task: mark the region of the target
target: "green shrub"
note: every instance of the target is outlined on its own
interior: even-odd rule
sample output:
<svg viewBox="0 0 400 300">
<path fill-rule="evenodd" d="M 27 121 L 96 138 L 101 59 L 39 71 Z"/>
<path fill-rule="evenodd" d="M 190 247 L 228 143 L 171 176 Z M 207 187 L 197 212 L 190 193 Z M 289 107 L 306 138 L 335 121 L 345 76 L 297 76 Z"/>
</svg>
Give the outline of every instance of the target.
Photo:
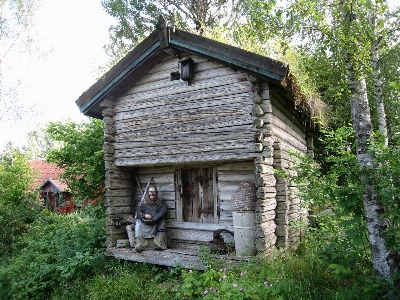
<svg viewBox="0 0 400 300">
<path fill-rule="evenodd" d="M 178 284 L 175 278 L 177 273 L 173 269 L 160 267 L 143 263 L 138 263 L 127 261 L 120 261 L 113 258 L 108 258 L 103 266 L 97 269 L 97 273 L 82 280 L 76 280 L 70 288 L 55 291 L 50 299 L 57 300 L 85 300 L 94 299 L 98 300 L 125 299 L 135 299 L 139 300 L 144 299 L 167 299 L 174 294 L 174 290 Z"/>
<path fill-rule="evenodd" d="M 28 192 L 30 188 L 34 175 L 31 169 L 27 164 L 25 156 L 15 149 L 9 147 L 5 152 L 0 155 L 0 224 L 3 224 L 0 227 L 0 257 L 10 253 L 13 248 L 14 244 L 21 234 L 27 231 L 30 223 L 34 221 L 37 215 L 40 205 L 37 193 Z"/>
<path fill-rule="evenodd" d="M 103 264 L 105 248 L 105 215 L 103 206 L 94 207 L 88 206 L 80 213 L 74 213 L 66 215 L 55 214 L 46 210 L 42 211 L 37 221 L 33 223 L 28 232 L 21 237 L 18 244 L 19 248 L 14 250 L 12 255 L 0 272 L 0 285 L 7 292 L 10 299 L 42 299 L 50 295 L 54 289 L 68 288 L 74 280 L 85 278 L 93 274 L 96 268 Z"/>
<path fill-rule="evenodd" d="M 209 269 L 203 272 L 195 270 L 182 270 L 181 282 L 176 289 L 176 293 L 172 294 L 169 299 L 196 299 L 200 298 L 209 299 L 365 299 L 376 299 L 377 294 L 372 290 L 365 296 L 364 282 L 368 277 L 360 276 L 356 274 L 350 279 L 337 273 L 336 269 L 332 268 L 317 255 L 311 251 L 301 251 L 301 255 L 287 251 L 275 251 L 267 258 L 260 259 L 227 268 L 215 269 Z M 304 247 L 313 243 L 309 241 Z"/>
</svg>

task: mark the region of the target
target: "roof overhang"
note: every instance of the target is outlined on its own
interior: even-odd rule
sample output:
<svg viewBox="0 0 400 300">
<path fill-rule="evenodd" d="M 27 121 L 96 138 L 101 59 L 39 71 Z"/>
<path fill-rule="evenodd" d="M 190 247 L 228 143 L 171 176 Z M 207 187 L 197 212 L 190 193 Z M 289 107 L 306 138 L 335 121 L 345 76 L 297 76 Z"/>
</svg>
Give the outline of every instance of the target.
<svg viewBox="0 0 400 300">
<path fill-rule="evenodd" d="M 43 189 L 46 184 L 50 183 L 55 189 L 58 193 L 60 193 L 64 191 L 50 178 L 49 178 L 43 182 L 40 187 L 40 189 Z"/>
<path fill-rule="evenodd" d="M 219 62 L 224 65 L 246 72 L 260 78 L 262 78 L 279 85 L 282 85 L 288 73 L 288 66 L 279 61 L 234 47 L 191 33 L 171 27 L 167 27 L 163 18 L 161 16 L 157 28 L 148 37 L 139 44 L 75 101 L 83 114 L 100 119 L 102 118 L 100 103 L 105 99 L 114 99 L 124 93 L 131 87 L 155 65 L 160 61 L 165 54 L 165 51 L 178 53 L 185 52 Z"/>
</svg>

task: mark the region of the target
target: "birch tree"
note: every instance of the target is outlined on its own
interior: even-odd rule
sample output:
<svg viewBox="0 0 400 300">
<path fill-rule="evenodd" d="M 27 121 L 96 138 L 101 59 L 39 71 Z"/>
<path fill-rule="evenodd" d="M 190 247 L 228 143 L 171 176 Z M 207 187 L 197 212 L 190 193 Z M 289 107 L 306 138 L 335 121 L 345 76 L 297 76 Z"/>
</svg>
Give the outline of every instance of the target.
<svg viewBox="0 0 400 300">
<path fill-rule="evenodd" d="M 21 83 L 21 79 L 17 76 L 13 75 L 19 64 L 24 53 L 31 51 L 32 41 L 30 33 L 32 25 L 34 14 L 38 7 L 40 0 L 0 0 L 0 120 L 7 114 L 13 114 L 17 116 L 22 107 L 16 107 L 17 93 L 16 87 Z"/>
<path fill-rule="evenodd" d="M 377 31 L 377 24 L 382 27 L 397 23 L 398 17 L 391 23 L 376 11 L 386 12 L 388 8 L 386 1 L 358 0 L 343 1 L 339 0 L 324 0 L 320 1 L 308 0 L 295 0 L 283 2 L 282 6 L 278 6 L 276 2 L 266 1 L 248 0 L 245 5 L 251 21 L 262 38 L 264 36 L 271 37 L 270 31 L 278 35 L 285 40 L 297 44 L 297 47 L 310 50 L 322 56 L 328 57 L 342 72 L 342 76 L 345 80 L 347 86 L 342 95 L 350 100 L 351 115 L 357 146 L 357 157 L 364 189 L 363 204 L 373 264 L 376 274 L 390 280 L 398 269 L 398 265 L 394 264 L 390 258 L 391 251 L 386 247 L 384 239 L 381 235 L 381 218 L 382 208 L 379 202 L 379 196 L 373 184 L 370 176 L 373 175 L 373 158 L 368 149 L 373 133 L 373 129 L 366 80 L 366 75 L 371 72 L 372 54 L 380 43 L 389 40 L 377 34 L 384 34 L 384 30 Z M 400 29 L 394 26 L 390 29 L 396 32 Z M 375 74 L 376 82 L 380 79 L 380 74 Z M 374 69 L 375 73 L 379 71 L 378 67 Z M 373 23 L 370 15 L 374 14 Z M 374 62 L 378 62 L 377 57 Z M 384 118 L 383 114 L 379 117 Z"/>
</svg>

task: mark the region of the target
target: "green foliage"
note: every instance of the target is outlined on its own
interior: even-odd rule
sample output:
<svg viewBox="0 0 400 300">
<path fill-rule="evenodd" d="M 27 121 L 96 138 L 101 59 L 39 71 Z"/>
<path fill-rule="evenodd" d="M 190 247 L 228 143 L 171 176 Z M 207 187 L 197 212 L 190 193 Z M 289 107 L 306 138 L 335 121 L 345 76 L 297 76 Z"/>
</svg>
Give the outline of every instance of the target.
<svg viewBox="0 0 400 300">
<path fill-rule="evenodd" d="M 0 228 L 0 257 L 11 250 L 16 240 L 21 234 L 27 230 L 29 223 L 33 222 L 39 207 L 39 202 L 38 195 L 29 191 L 34 175 L 32 170 L 27 164 L 26 157 L 16 149 L 10 147 L 0 155 L 0 223 L 3 224 Z"/>
<path fill-rule="evenodd" d="M 316 231 L 314 242 L 315 252 L 328 266 L 337 277 L 350 280 L 358 273 L 368 272 L 371 265 L 370 252 L 365 234 L 366 230 L 364 219 L 362 200 L 363 190 L 359 175 L 359 169 L 356 156 L 353 129 L 346 126 L 335 130 L 321 129 L 320 143 L 323 149 L 316 158 L 320 160 L 320 165 L 310 157 L 299 158 L 296 170 L 298 175 L 289 179 L 294 181 L 299 189 L 300 196 L 309 206 L 310 210 L 311 232 Z"/>
<path fill-rule="evenodd" d="M 40 0 L 0 0 L 0 12 L 1 16 L 0 27 L 0 39 L 1 43 L 0 54 L 0 120 L 11 122 L 15 119 L 21 118 L 24 112 L 28 111 L 27 107 L 31 108 L 27 101 L 20 101 L 20 92 L 19 90 L 26 81 L 23 77 L 24 74 L 18 69 L 28 56 L 31 57 L 38 54 L 39 50 L 34 43 L 32 31 L 34 20 L 34 15 L 42 1 Z M 4 75 L 8 75 L 7 80 L 3 80 Z M 4 123 L 4 126 L 9 126 L 9 124 Z"/>
<path fill-rule="evenodd" d="M 29 231 L 19 238 L 19 243 L 8 260 L 0 268 L 0 299 L 45 299 L 56 289 L 68 289 L 74 280 L 81 280 L 93 273 L 95 269 L 103 265 L 105 247 L 105 210 L 103 206 L 93 207 L 89 205 L 79 213 L 73 213 L 66 215 L 61 215 L 43 210 L 38 218 L 30 227 Z"/>
<path fill-rule="evenodd" d="M 211 29 L 220 25 L 227 26 L 232 25 L 232 21 L 236 16 L 236 10 L 241 1 L 216 0 L 208 1 L 199 0 L 191 1 L 167 0 L 160 0 L 156 2 L 149 0 L 102 0 L 102 5 L 108 14 L 117 19 L 118 25 L 109 27 L 110 39 L 110 43 L 104 48 L 111 59 L 110 67 L 117 62 L 123 54 L 130 50 L 155 29 L 160 14 L 162 14 L 169 26 L 173 26 L 190 31 L 196 30 L 200 32 Z"/>
<path fill-rule="evenodd" d="M 309 83 L 316 88 L 322 99 L 328 106 L 325 114 L 330 118 L 329 126 L 336 128 L 347 124 L 350 120 L 349 90 L 347 84 L 347 67 L 351 65 L 358 76 L 368 77 L 368 96 L 372 111 L 376 113 L 375 102 L 375 76 L 379 77 L 383 84 L 383 100 L 387 111 L 388 121 L 389 137 L 393 138 L 397 128 L 399 110 L 397 97 L 398 93 L 389 83 L 398 81 L 399 62 L 398 58 L 399 38 L 399 8 L 388 7 L 388 1 L 337 1 L 325 0 L 321 1 L 307 0 L 279 1 L 245 0 L 243 14 L 247 16 L 249 29 L 261 42 L 268 43 L 272 38 L 279 42 L 283 51 L 295 47 L 295 52 L 300 54 L 301 61 L 298 68 L 292 71 L 298 80 L 302 90 L 307 91 Z M 372 67 L 371 46 L 376 42 L 380 55 L 379 66 L 381 71 L 378 75 Z M 304 86 L 303 78 L 311 78 Z M 377 114 L 373 120 L 377 124 Z"/>
<path fill-rule="evenodd" d="M 374 184 L 380 196 L 380 203 L 383 209 L 382 223 L 384 224 L 384 229 L 382 233 L 385 237 L 386 244 L 391 250 L 400 253 L 400 150 L 398 147 L 388 148 L 381 147 L 379 143 L 373 147 L 375 162 L 374 170 L 371 170 Z"/>
<path fill-rule="evenodd" d="M 54 291 L 50 299 L 59 300 L 83 300 L 94 299 L 99 300 L 122 299 L 161 299 L 159 300 L 170 299 L 167 295 L 173 295 L 178 283 L 176 280 L 178 271 L 179 274 L 181 270 L 169 269 L 143 263 L 137 263 L 126 261 L 120 261 L 110 257 L 101 268 L 97 268 L 97 272 L 93 276 L 89 276 L 83 280 L 76 280 L 70 288 Z"/>
<path fill-rule="evenodd" d="M 102 120 L 95 119 L 91 119 L 86 123 L 77 124 L 73 122 L 59 123 L 61 122 L 51 123 L 47 126 L 47 131 L 53 140 L 60 142 L 63 146 L 58 149 L 53 149 L 47 156 L 47 161 L 56 163 L 61 168 L 65 170 L 63 176 L 67 181 L 70 188 L 75 196 L 75 199 L 87 200 L 94 199 L 104 194 L 105 169 L 104 165 L 102 148 L 104 137 Z"/>
<path fill-rule="evenodd" d="M 346 212 L 355 214 L 358 216 L 362 215 L 362 202 L 361 202 L 363 190 L 359 177 L 359 172 L 357 158 L 355 152 L 355 145 L 353 131 L 352 127 L 347 126 L 332 130 L 321 128 L 319 141 L 321 150 L 316 153 L 315 159 L 308 157 L 298 157 L 296 169 L 298 176 L 289 178 L 294 181 L 299 188 L 299 194 L 304 201 L 314 207 L 317 212 L 325 209 L 330 206 L 338 207 L 342 207 Z M 293 159 L 297 154 L 293 153 Z"/>
<path fill-rule="evenodd" d="M 269 257 L 264 259 L 258 259 L 217 269 L 212 268 L 203 272 L 195 270 L 183 270 L 181 276 L 182 283 L 175 289 L 176 294 L 165 299 L 196 299 L 200 298 L 211 299 L 362 299 L 376 299 L 378 295 L 376 290 L 364 296 L 364 281 L 371 281 L 370 277 L 353 270 L 348 270 L 345 265 L 329 263 L 316 254 L 312 247 L 319 246 L 318 238 L 319 234 L 315 232 L 301 245 L 299 253 L 271 251 Z M 366 269 L 371 271 L 371 266 Z"/>
<path fill-rule="evenodd" d="M 341 270 L 342 266 L 330 267 L 307 247 L 314 244 L 310 239 L 303 247 L 301 256 L 290 252 L 271 252 L 269 258 L 261 259 L 255 259 L 249 262 L 238 263 L 229 267 L 213 268 L 203 271 L 175 268 L 158 267 L 145 264 L 111 260 L 97 269 L 95 274 L 82 280 L 77 280 L 67 288 L 55 290 L 49 298 L 60 300 L 94 299 L 98 300 L 121 299 L 201 299 L 345 299 L 362 299 L 366 300 L 379 298 L 377 291 L 380 286 L 379 282 L 356 273 L 350 278 L 343 276 L 338 276 L 337 273 L 344 274 L 346 270 Z"/>
<path fill-rule="evenodd" d="M 25 155 L 28 159 L 32 160 L 45 159 L 46 155 L 53 149 L 60 148 L 57 142 L 51 140 L 49 134 L 43 129 L 38 129 L 40 130 L 35 130 L 28 133 L 28 144 L 22 148 Z"/>
</svg>

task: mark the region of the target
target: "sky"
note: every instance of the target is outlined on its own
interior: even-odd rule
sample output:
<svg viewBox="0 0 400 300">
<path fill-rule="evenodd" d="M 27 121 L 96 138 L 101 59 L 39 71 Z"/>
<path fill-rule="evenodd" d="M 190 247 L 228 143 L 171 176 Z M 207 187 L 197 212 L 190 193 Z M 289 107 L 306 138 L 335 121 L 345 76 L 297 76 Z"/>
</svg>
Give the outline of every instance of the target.
<svg viewBox="0 0 400 300">
<path fill-rule="evenodd" d="M 103 47 L 108 41 L 108 27 L 117 22 L 103 10 L 100 0 L 45 0 L 36 14 L 32 36 L 39 49 L 37 53 L 27 57 L 15 57 L 16 63 L 11 72 L 7 72 L 3 77 L 22 76 L 23 84 L 19 87 L 18 102 L 28 109 L 22 112 L 20 119 L 11 120 L 3 117 L 0 122 L 0 153 L 8 142 L 12 142 L 14 146 L 21 147 L 27 144 L 28 132 L 42 128 L 49 122 L 64 121 L 68 119 L 77 122 L 82 122 L 86 120 L 75 103 L 76 99 L 94 83 L 99 76 L 98 68 L 106 63 L 107 59 Z"/>
</svg>

